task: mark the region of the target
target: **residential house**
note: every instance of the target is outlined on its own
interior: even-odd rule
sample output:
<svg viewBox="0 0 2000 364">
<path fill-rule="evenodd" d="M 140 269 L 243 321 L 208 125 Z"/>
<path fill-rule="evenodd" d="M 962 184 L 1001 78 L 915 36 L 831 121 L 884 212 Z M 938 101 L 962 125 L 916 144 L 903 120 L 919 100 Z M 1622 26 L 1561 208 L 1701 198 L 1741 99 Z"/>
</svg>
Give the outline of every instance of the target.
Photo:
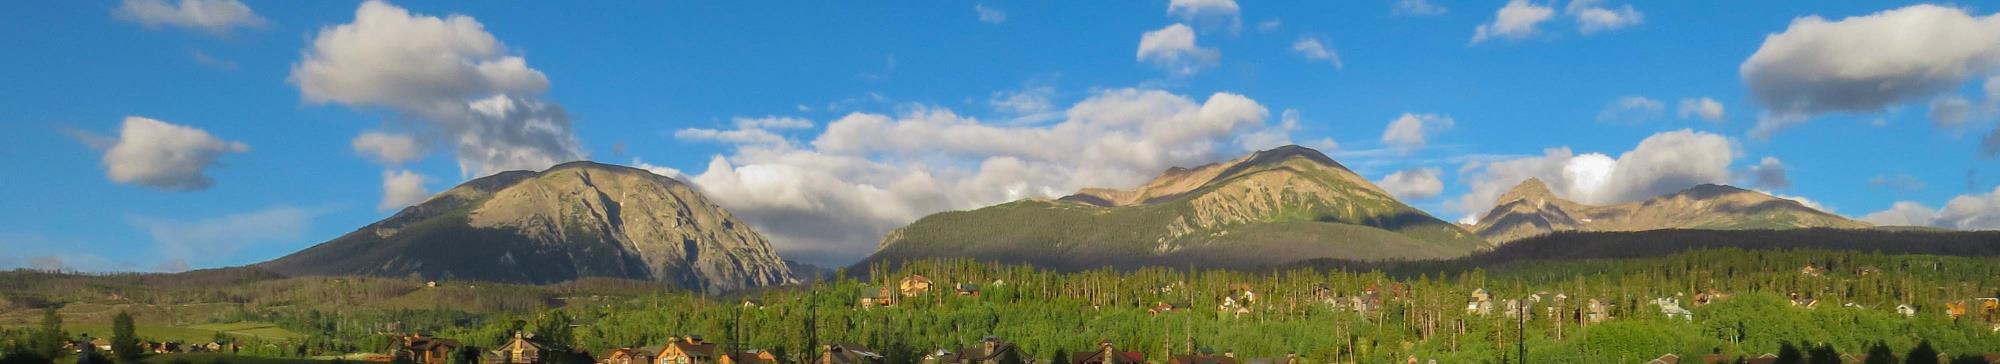
<svg viewBox="0 0 2000 364">
<path fill-rule="evenodd" d="M 1232 353 L 1226 353 L 1219 355 L 1203 352 L 1198 352 L 1184 355 L 1175 355 L 1168 360 L 1165 364 L 1241 364 Z"/>
<path fill-rule="evenodd" d="M 954 285 L 954 292 L 960 296 L 971 296 L 976 297 L 980 295 L 980 288 L 977 284 L 967 283 L 959 283 Z"/>
<path fill-rule="evenodd" d="M 1086 352 L 1080 352 L 1072 354 L 1070 360 L 1071 364 L 1141 364 L 1146 363 L 1144 353 L 1119 350 L 1110 340 L 1101 340 L 1094 351 Z"/>
<path fill-rule="evenodd" d="M 1610 305 L 1597 299 L 1591 299 L 1586 302 L 1585 309 L 1586 320 L 1590 323 L 1599 323 L 1604 321 L 1610 319 Z"/>
<path fill-rule="evenodd" d="M 1814 265 L 1810 263 L 1801 268 L 1800 273 L 1807 276 L 1812 277 L 1818 277 L 1823 274 L 1823 270 L 1819 269 Z"/>
<path fill-rule="evenodd" d="M 508 342 L 489 352 L 484 362 L 494 364 L 537 363 L 550 350 L 536 340 L 532 333 L 517 331 Z"/>
<path fill-rule="evenodd" d="M 864 287 L 858 300 L 858 304 L 863 308 L 870 308 L 880 306 L 884 307 L 893 305 L 895 301 L 895 297 L 891 292 L 889 287 Z"/>
<path fill-rule="evenodd" d="M 922 275 L 912 275 L 902 279 L 899 283 L 899 291 L 903 297 L 913 297 L 927 292 L 932 288 L 933 284 L 932 280 Z"/>
<path fill-rule="evenodd" d="M 652 364 L 655 360 L 655 356 L 664 348 L 656 346 L 655 347 L 635 348 L 624 348 L 613 350 L 606 356 L 599 361 L 599 364 Z"/>
<path fill-rule="evenodd" d="M 720 364 L 723 359 L 718 357 L 719 350 L 717 344 L 705 342 L 700 336 L 690 336 L 686 338 L 670 338 L 669 342 L 665 344 L 661 352 L 655 356 L 655 364 L 704 364 L 715 363 Z"/>
<path fill-rule="evenodd" d="M 1654 300 L 1652 303 L 1660 307 L 1661 313 L 1671 320 L 1676 318 L 1691 321 L 1692 317 L 1692 312 L 1680 306 L 1678 299 L 1673 297 L 1662 297 Z"/>
<path fill-rule="evenodd" d="M 1466 307 L 1466 313 L 1472 315 L 1485 316 L 1491 314 L 1492 308 L 1491 295 L 1485 290 L 1481 288 L 1473 291 L 1469 297 L 1469 301 Z"/>
<path fill-rule="evenodd" d="M 1914 317 L 1917 313 L 1915 308 L 1907 304 L 1900 304 L 1896 306 L 1896 311 L 1897 313 L 1906 317 Z"/>
<path fill-rule="evenodd" d="M 1171 304 L 1163 301 L 1159 301 L 1146 311 L 1152 315 L 1157 315 L 1162 313 L 1166 313 L 1185 308 L 1185 305 L 1179 304 Z"/>
<path fill-rule="evenodd" d="M 879 364 L 885 361 L 884 355 L 859 345 L 839 343 L 822 346 L 819 357 L 814 363 L 819 364 Z"/>
<path fill-rule="evenodd" d="M 922 362 L 924 364 L 943 364 L 947 363 L 966 364 L 1008 364 L 1026 362 L 1029 356 L 1011 343 L 1006 342 L 996 337 L 988 336 L 972 347 L 962 348 L 955 352 L 941 350 L 926 356 Z"/>
<path fill-rule="evenodd" d="M 762 364 L 777 363 L 778 361 L 775 354 L 765 350 L 753 349 L 729 354 L 719 359 L 718 364 Z"/>
<path fill-rule="evenodd" d="M 446 363 L 452 354 L 462 346 L 458 341 L 433 337 L 420 333 L 403 335 L 392 341 L 388 354 L 397 360 L 421 364 L 439 364 Z"/>
</svg>

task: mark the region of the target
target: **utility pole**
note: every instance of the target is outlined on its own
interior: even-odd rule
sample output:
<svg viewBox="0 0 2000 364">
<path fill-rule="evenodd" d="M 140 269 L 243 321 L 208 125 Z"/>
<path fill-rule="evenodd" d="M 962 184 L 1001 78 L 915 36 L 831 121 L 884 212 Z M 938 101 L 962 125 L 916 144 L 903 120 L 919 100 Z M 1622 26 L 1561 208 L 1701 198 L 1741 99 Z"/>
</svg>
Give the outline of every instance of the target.
<svg viewBox="0 0 2000 364">
<path fill-rule="evenodd" d="M 1525 344 L 1525 322 L 1527 317 L 1525 309 L 1529 305 L 1521 304 L 1516 307 L 1517 319 L 1517 329 L 1519 333 L 1517 340 L 1518 357 L 1523 364 L 1527 363 Z"/>
</svg>

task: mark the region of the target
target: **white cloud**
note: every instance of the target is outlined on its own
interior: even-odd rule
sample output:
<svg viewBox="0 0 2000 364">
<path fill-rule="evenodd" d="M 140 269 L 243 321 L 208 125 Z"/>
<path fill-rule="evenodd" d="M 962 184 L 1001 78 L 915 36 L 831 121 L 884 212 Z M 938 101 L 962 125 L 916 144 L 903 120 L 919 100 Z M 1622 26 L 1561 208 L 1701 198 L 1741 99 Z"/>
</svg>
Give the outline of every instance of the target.
<svg viewBox="0 0 2000 364">
<path fill-rule="evenodd" d="M 737 128 L 728 130 L 696 128 L 682 129 L 673 133 L 676 139 L 695 141 L 711 141 L 732 144 L 761 144 L 778 145 L 791 143 L 784 137 L 773 130 L 803 129 L 812 128 L 812 122 L 803 118 L 790 117 L 766 116 L 756 118 L 738 117 L 731 119 Z"/>
<path fill-rule="evenodd" d="M 1537 26 L 1553 17 L 1555 12 L 1551 7 L 1524 0 L 1510 0 L 1506 5 L 1496 11 L 1494 19 L 1476 27 L 1471 43 L 1475 44 L 1483 42 L 1489 39 L 1499 39 L 1516 40 L 1529 38 L 1539 33 Z"/>
<path fill-rule="evenodd" d="M 1751 166 L 1747 169 L 1745 178 L 1749 179 L 1751 186 L 1759 188 L 1780 189 L 1791 187 L 1791 183 L 1788 177 L 1786 168 L 1778 158 L 1768 156 L 1761 159 L 1758 164 Z"/>
<path fill-rule="evenodd" d="M 1258 31 L 1267 33 L 1275 31 L 1282 27 L 1282 20 L 1278 19 L 1270 19 L 1258 23 L 1257 26 Z"/>
<path fill-rule="evenodd" d="M 1587 35 L 1602 31 L 1614 30 L 1642 24 L 1644 15 L 1629 4 L 1616 8 L 1610 8 L 1601 5 L 1602 0 L 1571 0 L 1565 11 L 1577 21 L 1581 33 Z"/>
<path fill-rule="evenodd" d="M 1158 67 L 1178 75 L 1190 75 L 1200 70 L 1214 65 L 1220 58 L 1219 51 L 1212 48 L 1202 48 L 1197 45 L 1195 31 L 1183 24 L 1177 23 L 1161 29 L 1144 33 L 1137 49 L 1136 57 L 1139 61 L 1152 63 Z"/>
<path fill-rule="evenodd" d="M 1659 118 L 1664 116 L 1665 104 L 1661 101 L 1640 96 L 1624 96 L 1609 104 L 1598 114 L 1597 120 L 1604 122 L 1641 122 Z"/>
<path fill-rule="evenodd" d="M 206 170 L 214 166 L 223 154 L 248 152 L 250 148 L 244 143 L 224 140 L 199 129 L 138 116 L 128 116 L 124 120 L 115 140 L 79 131 L 74 133 L 89 146 L 106 148 L 102 160 L 108 177 L 115 182 L 179 191 L 203 190 L 213 186 L 213 180 L 206 175 Z"/>
<path fill-rule="evenodd" d="M 1681 118 L 1697 117 L 1704 120 L 1712 122 L 1719 122 L 1725 120 L 1725 108 L 1721 103 L 1714 99 L 1706 97 L 1699 98 L 1684 98 L 1679 101 L 1678 114 Z"/>
<path fill-rule="evenodd" d="M 1759 121 L 1757 136 L 1764 137 L 1783 128 L 1803 123 L 1807 117 L 1831 112 L 1874 113 L 1893 105 L 1937 96 L 2000 68 L 2000 16 L 1976 17 L 1959 8 L 1922 4 L 1832 21 L 1813 15 L 1794 19 L 1785 31 L 1767 36 L 1758 50 L 1741 64 L 1738 71 L 1754 97 L 1774 114 Z"/>
<path fill-rule="evenodd" d="M 1325 45 L 1322 41 L 1314 37 L 1301 37 L 1292 44 L 1292 50 L 1310 60 L 1323 61 L 1330 62 L 1336 69 L 1340 69 L 1344 67 L 1338 53 L 1330 47 Z"/>
<path fill-rule="evenodd" d="M 1442 172 L 1439 168 L 1414 168 L 1396 172 L 1384 177 L 1375 183 L 1386 191 L 1401 199 L 1410 200 L 1426 199 L 1438 196 L 1443 191 L 1443 184 L 1439 177 Z"/>
<path fill-rule="evenodd" d="M 1734 142 L 1723 136 L 1684 129 L 1654 134 L 1643 140 L 1632 150 L 1621 154 L 1615 159 L 1600 153 L 1576 154 L 1566 147 L 1545 149 L 1544 155 L 1491 161 L 1473 161 L 1459 169 L 1466 177 L 1461 179 L 1469 188 L 1466 193 L 1447 205 L 1449 209 L 1468 214 L 1468 219 L 1475 220 L 1489 210 L 1501 195 L 1528 178 L 1539 178 L 1559 196 L 1580 202 L 1594 204 L 1614 204 L 1641 200 L 1706 183 L 1727 184 L 1734 178 L 1729 166 L 1739 152 Z"/>
<path fill-rule="evenodd" d="M 2000 188 L 1996 188 L 1991 193 L 1960 195 L 1949 200 L 1943 209 L 1933 209 L 1920 203 L 1909 201 L 1901 201 L 1894 203 L 1890 209 L 1876 212 L 1865 215 L 1861 220 L 1879 225 L 1898 225 L 1927 226 L 1963 230 L 1993 230 L 2000 229 Z"/>
<path fill-rule="evenodd" d="M 430 178 L 408 170 L 397 170 L 395 171 L 383 171 L 383 198 L 377 207 L 378 211 L 392 211 L 424 202 L 432 195 L 424 185 Z"/>
<path fill-rule="evenodd" d="M 984 23 L 993 24 L 999 24 L 1004 23 L 1007 19 L 1007 13 L 1001 10 L 989 7 L 983 4 L 975 4 L 975 9 L 979 21 Z"/>
<path fill-rule="evenodd" d="M 1169 15 L 1181 17 L 1182 21 L 1203 24 L 1221 24 L 1229 27 L 1232 31 L 1241 26 L 1240 9 L 1234 0 L 1171 0 L 1167 11 Z"/>
<path fill-rule="evenodd" d="M 153 240 L 161 258 L 168 260 L 178 260 L 184 265 L 204 266 L 223 262 L 245 248 L 263 244 L 296 243 L 305 238 L 304 233 L 310 226 L 311 220 L 322 212 L 302 208 L 287 206 L 278 206 L 260 210 L 195 220 L 178 220 L 139 216 L 128 218 L 132 225 L 145 231 Z"/>
<path fill-rule="evenodd" d="M 1921 190 L 1926 187 L 1926 183 L 1916 177 L 1906 174 L 1898 174 L 1893 176 L 1887 175 L 1876 175 L 1869 180 L 1869 184 L 1873 186 L 1882 187 L 1894 190 L 1908 192 Z"/>
<path fill-rule="evenodd" d="M 389 133 L 377 131 L 367 131 L 359 135 L 351 141 L 351 147 L 359 154 L 369 159 L 385 165 L 395 166 L 420 157 L 423 153 L 423 147 L 417 139 L 407 134 Z"/>
<path fill-rule="evenodd" d="M 987 101 L 990 106 L 999 111 L 1015 115 L 1021 117 L 1016 121 L 1031 122 L 1043 121 L 1061 116 L 1055 112 L 1052 100 L 1054 90 L 1052 86 L 1030 86 L 1019 90 L 999 91 L 993 93 Z"/>
<path fill-rule="evenodd" d="M 1393 120 L 1387 126 L 1381 138 L 1382 142 L 1406 153 L 1414 150 L 1423 148 L 1427 143 L 1428 136 L 1441 132 L 1449 130 L 1455 126 L 1455 120 L 1447 115 L 1406 113 Z"/>
<path fill-rule="evenodd" d="M 646 170 L 654 174 L 672 178 L 684 182 L 689 181 L 689 177 L 680 170 L 670 167 L 650 164 L 641 159 L 635 158 L 631 164 L 635 168 Z"/>
<path fill-rule="evenodd" d="M 540 71 L 530 68 L 522 57 L 512 54 L 474 18 L 456 14 L 441 18 L 414 14 L 385 2 L 371 1 L 359 5 L 353 22 L 320 29 L 291 71 L 290 82 L 298 86 L 305 101 L 316 103 L 337 103 L 358 108 L 385 107 L 407 116 L 417 127 L 442 131 L 417 135 L 435 135 L 439 142 L 453 146 L 463 176 L 481 176 L 508 170 L 539 170 L 557 163 L 584 158 L 571 129 L 571 122 L 559 105 L 539 99 L 550 83 Z"/>
<path fill-rule="evenodd" d="M 1392 15 L 1422 16 L 1441 15 L 1448 12 L 1448 8 L 1438 5 L 1432 3 L 1427 0 L 1396 0 L 1392 6 Z"/>
<path fill-rule="evenodd" d="M 156 28 L 167 26 L 199 30 L 218 35 L 226 34 L 236 28 L 259 27 L 265 24 L 265 20 L 253 12 L 250 7 L 237 0 L 180 0 L 170 5 L 167 0 L 122 0 L 120 6 L 114 10 L 113 15 L 118 19 L 140 24 L 148 28 Z"/>
<path fill-rule="evenodd" d="M 692 181 L 716 201 L 766 234 L 788 256 L 824 264 L 846 264 L 871 251 L 885 232 L 935 212 L 975 208 L 1015 199 L 1060 197 L 1084 187 L 1132 187 L 1173 166 L 1194 166 L 1240 155 L 1246 135 L 1284 126 L 1268 124 L 1269 110 L 1255 101 L 1237 94 L 1216 93 L 1201 101 L 1159 90 L 1119 89 L 1102 91 L 1068 107 L 1059 122 L 1030 125 L 983 122 L 936 106 L 908 105 L 896 114 L 852 113 L 830 122 L 809 144 L 738 143 L 730 154 L 715 157 Z"/>
<path fill-rule="evenodd" d="M 1929 105 L 1929 110 L 1926 115 L 1933 123 L 1935 127 L 1942 129 L 1956 129 L 1962 126 L 1968 121 L 1972 119 L 1972 104 L 1964 98 L 1954 95 L 1945 95 L 1932 100 Z"/>
</svg>

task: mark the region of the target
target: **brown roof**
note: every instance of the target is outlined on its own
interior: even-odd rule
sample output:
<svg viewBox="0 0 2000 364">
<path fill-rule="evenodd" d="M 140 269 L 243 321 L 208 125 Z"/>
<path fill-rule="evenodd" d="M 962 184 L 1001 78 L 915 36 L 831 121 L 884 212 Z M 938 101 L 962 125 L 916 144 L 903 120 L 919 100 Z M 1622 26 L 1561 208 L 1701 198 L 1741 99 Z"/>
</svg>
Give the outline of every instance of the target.
<svg viewBox="0 0 2000 364">
<path fill-rule="evenodd" d="M 822 356 L 832 363 L 872 363 L 881 361 L 883 356 L 875 351 L 859 345 L 844 343 L 829 344 L 822 350 Z"/>
</svg>

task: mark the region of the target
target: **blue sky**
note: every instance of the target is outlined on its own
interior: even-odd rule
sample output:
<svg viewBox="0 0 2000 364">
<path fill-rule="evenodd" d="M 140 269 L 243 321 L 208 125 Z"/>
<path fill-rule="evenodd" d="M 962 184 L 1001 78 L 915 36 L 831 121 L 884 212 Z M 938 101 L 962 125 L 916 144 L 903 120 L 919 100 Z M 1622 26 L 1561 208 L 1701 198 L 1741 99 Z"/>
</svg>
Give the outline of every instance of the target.
<svg viewBox="0 0 2000 364">
<path fill-rule="evenodd" d="M 1478 215 L 1481 202 L 1528 176 L 1592 175 L 1557 187 L 1576 199 L 1610 203 L 1705 182 L 1729 183 L 1805 199 L 1841 214 L 1877 222 L 1968 228 L 2000 228 L 1999 172 L 1981 150 L 1997 113 L 1985 82 L 2000 72 L 2000 21 L 1992 4 L 1861 1 L 1765 2 L 1705 1 L 1364 1 L 1273 4 L 1218 1 L 1013 2 L 745 3 L 250 2 L 129 0 L 5 5 L 11 21 L 1 22 L 0 157 L 13 166 L 0 187 L 0 267 L 61 265 L 72 269 L 154 271 L 250 264 L 319 243 L 391 214 L 395 208 L 490 170 L 547 166 L 543 161 L 580 158 L 646 166 L 692 182 L 772 236 L 785 255 L 836 265 L 867 253 L 882 231 L 928 213 L 1033 197 L 1052 197 L 1087 186 L 1130 187 L 1167 166 L 1220 161 L 1279 140 L 1320 148 L 1419 207 L 1452 221 Z M 540 75 L 517 85 L 464 72 L 414 78 L 408 62 L 362 60 L 379 54 L 428 55 L 429 46 L 478 43 L 482 33 L 498 46 L 485 52 L 436 49 L 447 65 L 523 63 L 506 75 Z M 479 25 L 431 43 L 423 33 L 364 32 L 350 49 L 316 45 L 371 5 L 393 19 Z M 551 109 L 481 118 L 464 105 L 493 97 Z M 385 154 L 357 149 L 355 139 L 368 131 L 401 138 L 420 148 Z M 550 122 L 554 129 L 499 136 L 466 130 L 467 125 Z M 1757 70 L 1775 78 L 1759 90 L 1745 72 L 1753 55 L 1769 57 Z M 1680 103 L 1705 97 L 1722 109 L 1711 121 Z M 501 160 L 469 155 L 471 145 L 530 157 Z M 398 193 L 384 188 L 387 175 L 414 176 Z M 1132 123 L 1084 112 L 1128 109 Z M 324 74 L 301 74 L 300 64 L 333 63 Z M 1871 39 L 1878 32 L 1905 34 L 1920 42 Z M 1415 133 L 1384 137 L 1399 118 Z M 978 135 L 997 145 L 957 142 L 952 135 Z M 1176 27 L 1192 33 L 1193 48 L 1174 41 Z M 1820 16 L 1824 27 L 1796 27 L 1795 19 Z M 1141 49 L 1149 31 L 1161 36 L 1150 54 Z M 1106 150 L 1165 157 L 1100 156 Z M 413 105 L 443 100 L 450 111 Z M 1327 52 L 1309 55 L 1308 39 Z M 1765 133 L 1759 123 L 1789 125 Z"/>
</svg>

